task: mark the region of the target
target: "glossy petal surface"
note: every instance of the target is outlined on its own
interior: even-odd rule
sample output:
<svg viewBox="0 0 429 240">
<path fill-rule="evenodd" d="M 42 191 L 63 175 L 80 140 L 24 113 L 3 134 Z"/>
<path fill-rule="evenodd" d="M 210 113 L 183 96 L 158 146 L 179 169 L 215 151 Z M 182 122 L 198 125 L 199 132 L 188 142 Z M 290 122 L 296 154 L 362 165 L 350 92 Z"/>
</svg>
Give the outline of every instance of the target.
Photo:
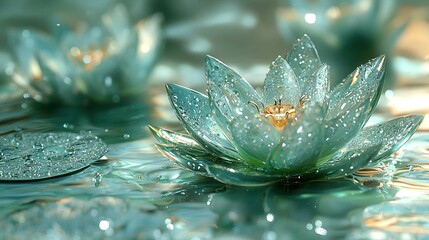
<svg viewBox="0 0 429 240">
<path fill-rule="evenodd" d="M 216 105 L 220 112 L 229 120 L 234 117 L 241 115 L 242 111 L 246 108 L 250 111 L 256 112 L 253 106 L 249 105 L 249 100 L 257 103 L 261 101 L 260 97 L 254 89 L 250 85 L 250 84 L 234 71 L 223 63 L 216 59 L 208 55 L 205 60 L 206 78 L 207 78 L 209 95 L 210 99 L 210 104 Z M 212 88 L 213 84 L 217 86 L 217 88 Z"/>
<path fill-rule="evenodd" d="M 228 103 L 230 101 L 223 95 L 223 91 L 217 85 L 213 84 L 209 84 L 209 88 L 208 95 L 210 107 L 212 111 L 213 116 L 215 120 L 224 134 L 228 139 L 232 138 L 229 127 L 229 122 L 233 120 L 237 115 L 242 115 L 242 108 L 235 108 L 236 112 L 231 112 L 233 111 Z"/>
<path fill-rule="evenodd" d="M 230 122 L 230 126 L 233 143 L 236 148 L 242 157 L 243 161 L 255 166 L 263 167 L 268 156 L 272 150 L 280 141 L 280 132 L 261 116 L 248 112 Z"/>
<path fill-rule="evenodd" d="M 355 148 L 363 148 L 374 145 L 381 144 L 382 146 L 380 150 L 375 159 L 380 159 L 388 156 L 396 151 L 412 136 L 419 126 L 423 120 L 423 115 L 412 115 L 396 118 L 395 119 L 362 129 L 360 133 L 353 139 L 349 142 L 347 146 L 352 146 Z"/>
<path fill-rule="evenodd" d="M 322 109 L 318 104 L 313 106 L 310 106 L 303 109 L 303 113 L 296 118 L 292 123 L 285 128 L 281 142 L 271 153 L 268 161 L 268 165 L 275 170 L 280 170 L 285 172 L 292 173 L 308 168 L 316 164 L 323 142 L 322 135 L 322 129 L 323 113 Z"/>
<path fill-rule="evenodd" d="M 157 147 L 163 155 L 176 164 L 180 167 L 194 172 L 201 175 L 206 176 L 210 176 L 206 170 L 206 166 L 209 161 L 213 162 L 215 158 L 207 153 L 207 152 L 192 148 L 185 148 L 178 146 L 157 144 Z"/>
<path fill-rule="evenodd" d="M 275 175 L 250 168 L 243 165 L 216 165 L 208 165 L 207 170 L 211 176 L 217 180 L 226 184 L 241 186 L 247 186 L 251 187 L 268 185 L 278 181 L 282 180 L 283 176 L 279 175 Z"/>
<path fill-rule="evenodd" d="M 152 133 L 152 134 L 160 143 L 165 144 L 172 144 L 182 146 L 184 147 L 201 148 L 199 144 L 190 136 L 189 135 L 175 132 L 160 128 L 155 127 L 153 126 L 149 126 L 149 128 Z"/>
<path fill-rule="evenodd" d="M 336 153 L 336 154 L 327 161 L 321 164 L 321 166 L 316 169 L 315 173 L 311 173 L 310 177 L 321 178 L 319 177 L 328 178 L 335 178 L 350 175 L 362 168 L 368 165 L 372 160 L 378 153 L 381 147 L 380 143 L 375 145 L 367 146 L 363 148 L 352 146 L 350 146 L 354 148 L 345 148 Z"/>
<path fill-rule="evenodd" d="M 347 110 L 342 114 L 333 119 L 327 120 L 324 127 L 323 132 L 324 141 L 322 153 L 322 157 L 339 149 L 343 146 L 358 133 L 363 126 L 363 124 L 367 118 L 370 104 L 370 100 L 366 99 L 361 103 L 356 105 L 352 108 Z"/>
<path fill-rule="evenodd" d="M 383 83 L 384 69 L 385 61 L 385 56 L 380 56 L 359 67 L 352 73 L 340 84 L 334 88 L 330 95 L 330 100 L 327 115 L 327 119 L 335 118 L 347 110 L 366 99 L 370 99 L 370 110 L 367 119 L 368 119 L 374 110 L 381 94 Z"/>
<path fill-rule="evenodd" d="M 220 155 L 224 155 L 232 157 L 236 156 L 235 151 L 230 142 L 226 140 L 214 119 L 212 115 L 211 110 L 209 107 L 208 98 L 204 95 L 195 91 L 176 85 L 167 85 L 167 89 L 170 101 L 175 110 L 177 116 L 185 128 L 201 146 L 212 152 Z"/>
<path fill-rule="evenodd" d="M 300 97 L 300 91 L 297 78 L 294 72 L 287 62 L 280 56 L 271 64 L 271 65 L 264 82 L 264 92 L 263 101 L 266 106 L 280 100 L 281 99 L 283 103 L 292 104 L 296 106 Z"/>
<path fill-rule="evenodd" d="M 305 97 L 307 101 L 313 102 L 317 102 L 323 104 L 327 99 L 329 95 L 330 87 L 330 70 L 329 66 L 324 64 L 320 66 L 320 68 L 316 70 L 310 78 L 308 84 L 301 86 L 301 94 Z"/>
<path fill-rule="evenodd" d="M 294 71 L 296 76 L 298 77 L 300 89 L 304 89 L 306 85 L 311 84 L 310 79 L 311 75 L 319 68 L 321 64 L 317 51 L 309 37 L 305 34 L 302 38 L 297 40 L 294 44 L 290 52 L 286 56 L 285 58 Z"/>
</svg>

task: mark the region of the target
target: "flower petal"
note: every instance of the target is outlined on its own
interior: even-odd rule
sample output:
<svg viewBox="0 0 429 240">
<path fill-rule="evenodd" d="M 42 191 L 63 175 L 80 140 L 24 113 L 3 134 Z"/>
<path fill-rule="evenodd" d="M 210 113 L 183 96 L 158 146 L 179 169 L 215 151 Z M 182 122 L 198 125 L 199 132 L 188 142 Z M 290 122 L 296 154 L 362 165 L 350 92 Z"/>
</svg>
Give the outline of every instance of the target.
<svg viewBox="0 0 429 240">
<path fill-rule="evenodd" d="M 383 146 L 374 160 L 382 159 L 388 156 L 396 151 L 413 135 L 423 120 L 424 116 L 422 115 L 410 115 L 407 116 L 396 118 L 392 120 L 375 125 L 367 127 L 361 130 L 359 134 L 349 142 L 347 146 L 352 146 L 356 148 L 363 148 L 369 146 L 380 144 Z"/>
<path fill-rule="evenodd" d="M 366 64 L 360 66 L 341 83 L 334 88 L 330 95 L 330 100 L 327 115 L 327 119 L 337 118 L 344 110 L 349 109 L 365 99 L 370 98 L 370 110 L 368 111 L 367 118 L 364 123 L 368 120 L 374 110 L 382 91 L 383 86 L 384 64 L 385 66 L 384 56 L 380 56 L 371 60 Z"/>
<path fill-rule="evenodd" d="M 323 162 L 315 171 L 310 174 L 306 174 L 311 178 L 335 178 L 350 175 L 359 170 L 365 167 L 370 164 L 381 148 L 381 144 L 375 144 L 361 148 L 358 146 L 352 146 L 352 148 L 346 147 L 338 152 L 331 158 L 327 161 Z"/>
<path fill-rule="evenodd" d="M 167 84 L 166 86 L 170 101 L 179 119 L 184 127 L 198 143 L 209 151 L 222 156 L 227 156 L 235 158 L 239 156 L 231 144 L 223 135 L 212 115 L 211 110 L 209 107 L 208 98 L 204 95 L 196 91 L 172 84 Z"/>
<path fill-rule="evenodd" d="M 269 154 L 272 150 L 280 141 L 280 132 L 261 116 L 248 112 L 230 122 L 229 127 L 231 130 L 232 142 L 244 161 L 251 165 L 258 167 L 265 167 L 265 162 Z"/>
<path fill-rule="evenodd" d="M 299 81 L 298 81 L 300 89 L 304 89 L 306 85 L 310 84 L 310 78 L 313 73 L 320 67 L 321 63 L 316 49 L 310 38 L 306 34 L 302 38 L 297 40 L 294 44 L 290 52 L 285 57 L 286 60 L 292 68 Z"/>
<path fill-rule="evenodd" d="M 229 127 L 229 122 L 233 120 L 237 115 L 242 114 L 242 108 L 239 107 L 235 108 L 235 112 L 233 113 L 228 103 L 229 101 L 222 91 L 217 85 L 213 84 L 209 84 L 209 88 L 208 95 L 210 108 L 212 109 L 212 113 L 215 120 L 226 137 L 226 138 L 231 139 L 231 135 Z"/>
<path fill-rule="evenodd" d="M 268 166 L 274 169 L 284 171 L 282 172 L 295 173 L 304 170 L 316 164 L 323 142 L 322 133 L 323 111 L 321 106 L 317 104 L 312 106 L 308 105 L 303 110 L 302 115 L 298 116 L 296 120 L 286 127 L 283 134 L 283 138 L 278 146 L 276 146 L 272 152 L 268 160 Z"/>
<path fill-rule="evenodd" d="M 206 168 L 208 160 L 214 158 L 206 152 L 191 148 L 186 148 L 172 145 L 156 144 L 156 146 L 161 153 L 170 160 L 176 164 L 180 167 L 186 170 L 190 170 L 198 174 L 205 176 L 211 176 L 207 173 Z"/>
<path fill-rule="evenodd" d="M 202 147 L 192 138 L 189 135 L 175 132 L 160 128 L 159 128 L 149 125 L 148 127 L 151 132 L 153 135 L 160 143 L 165 144 L 172 145 L 172 144 L 185 147 L 200 148 Z"/>
<path fill-rule="evenodd" d="M 226 184 L 240 186 L 247 186 L 251 187 L 258 186 L 263 186 L 271 184 L 282 180 L 285 177 L 281 175 L 275 175 L 250 168 L 244 165 L 227 165 L 229 166 L 221 165 L 214 164 L 212 165 L 207 165 L 207 170 L 209 174 L 217 180 Z"/>
<path fill-rule="evenodd" d="M 330 68 L 327 64 L 323 64 L 311 76 L 307 84 L 301 88 L 301 94 L 307 98 L 311 102 L 318 102 L 322 105 L 326 100 L 329 95 L 330 87 Z"/>
<path fill-rule="evenodd" d="M 19 66 L 19 70 L 13 74 L 13 79 L 18 85 L 22 86 L 38 101 L 46 102 L 58 100 L 59 95 L 64 101 L 72 103 L 75 99 L 74 92 L 70 90 L 73 86 L 69 85 L 74 79 L 70 75 L 70 66 L 65 64 L 66 60 L 64 55 L 60 52 L 57 45 L 51 40 L 35 32 L 27 30 L 24 31 L 12 30 L 7 33 L 10 40 L 14 45 L 13 51 L 17 62 Z"/>
<path fill-rule="evenodd" d="M 206 77 L 208 82 L 209 100 L 211 105 L 216 105 L 219 110 L 224 116 L 228 120 L 242 113 L 240 109 L 246 108 L 252 111 L 256 111 L 249 103 L 249 101 L 257 102 L 261 101 L 260 97 L 247 81 L 234 71 L 223 63 L 216 59 L 210 56 L 206 56 L 205 61 Z M 213 84 L 218 88 L 212 88 Z"/>
<path fill-rule="evenodd" d="M 294 73 L 292 69 L 286 61 L 280 56 L 275 60 L 273 61 L 267 74 L 264 83 L 264 92 L 263 101 L 265 105 L 273 104 L 275 101 L 279 101 L 280 99 L 285 103 L 292 104 L 295 106 L 297 106 L 300 95 L 300 91 L 297 78 Z"/>
<path fill-rule="evenodd" d="M 364 99 L 364 101 L 350 109 L 345 110 L 344 114 L 340 115 L 333 119 L 326 120 L 325 125 L 323 130 L 324 142 L 321 157 L 332 153 L 339 149 L 345 145 L 354 137 L 358 134 L 366 120 L 368 114 L 370 103 L 370 99 Z"/>
</svg>

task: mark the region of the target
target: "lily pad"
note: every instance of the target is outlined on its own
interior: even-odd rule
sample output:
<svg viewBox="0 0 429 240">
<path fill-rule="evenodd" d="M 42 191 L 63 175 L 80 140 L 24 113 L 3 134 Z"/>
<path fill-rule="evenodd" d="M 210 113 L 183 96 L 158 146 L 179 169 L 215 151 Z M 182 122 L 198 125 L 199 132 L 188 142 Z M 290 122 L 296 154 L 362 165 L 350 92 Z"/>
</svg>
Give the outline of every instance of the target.
<svg viewBox="0 0 429 240">
<path fill-rule="evenodd" d="M 0 181 L 20 181 L 37 180 L 55 177 L 74 172 L 86 167 L 104 155 L 107 151 L 107 146 L 102 140 L 95 136 L 87 133 L 83 134 L 69 133 L 63 132 L 49 133 L 31 132 L 33 133 L 18 132 L 0 136 Z"/>
</svg>

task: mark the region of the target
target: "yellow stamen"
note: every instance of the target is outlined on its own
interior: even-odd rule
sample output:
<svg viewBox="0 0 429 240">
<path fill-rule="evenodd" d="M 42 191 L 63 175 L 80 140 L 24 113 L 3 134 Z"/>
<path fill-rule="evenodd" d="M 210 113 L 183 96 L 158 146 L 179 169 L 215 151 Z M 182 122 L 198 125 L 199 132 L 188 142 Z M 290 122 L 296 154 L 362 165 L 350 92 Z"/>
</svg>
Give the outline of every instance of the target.
<svg viewBox="0 0 429 240">
<path fill-rule="evenodd" d="M 275 102 L 275 104 L 269 105 L 264 108 L 263 112 L 263 116 L 274 126 L 279 130 L 282 130 L 287 124 L 290 118 L 291 118 L 295 115 L 296 111 L 293 105 L 291 104 L 281 104 L 280 100 L 279 103 Z"/>
</svg>

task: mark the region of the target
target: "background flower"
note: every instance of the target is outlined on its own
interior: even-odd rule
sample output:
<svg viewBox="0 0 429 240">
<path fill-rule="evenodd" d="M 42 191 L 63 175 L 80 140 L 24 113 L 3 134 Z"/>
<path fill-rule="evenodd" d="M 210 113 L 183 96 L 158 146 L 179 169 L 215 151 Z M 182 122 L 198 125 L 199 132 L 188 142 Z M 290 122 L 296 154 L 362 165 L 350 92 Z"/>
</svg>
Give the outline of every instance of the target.
<svg viewBox="0 0 429 240">
<path fill-rule="evenodd" d="M 140 94 L 144 87 L 145 81 L 153 66 L 159 54 L 161 43 L 161 16 L 156 15 L 138 22 L 135 26 L 131 26 L 125 7 L 117 4 L 113 9 L 106 13 L 96 23 L 76 22 L 70 25 L 66 22 L 54 22 L 50 36 L 26 29 L 22 30 L 11 30 L 9 36 L 14 48 L 14 54 L 17 66 L 12 76 L 14 81 L 25 89 L 37 101 L 49 103 L 62 103 L 72 105 L 85 104 L 91 101 L 96 102 L 117 102 L 121 99 Z"/>
</svg>

